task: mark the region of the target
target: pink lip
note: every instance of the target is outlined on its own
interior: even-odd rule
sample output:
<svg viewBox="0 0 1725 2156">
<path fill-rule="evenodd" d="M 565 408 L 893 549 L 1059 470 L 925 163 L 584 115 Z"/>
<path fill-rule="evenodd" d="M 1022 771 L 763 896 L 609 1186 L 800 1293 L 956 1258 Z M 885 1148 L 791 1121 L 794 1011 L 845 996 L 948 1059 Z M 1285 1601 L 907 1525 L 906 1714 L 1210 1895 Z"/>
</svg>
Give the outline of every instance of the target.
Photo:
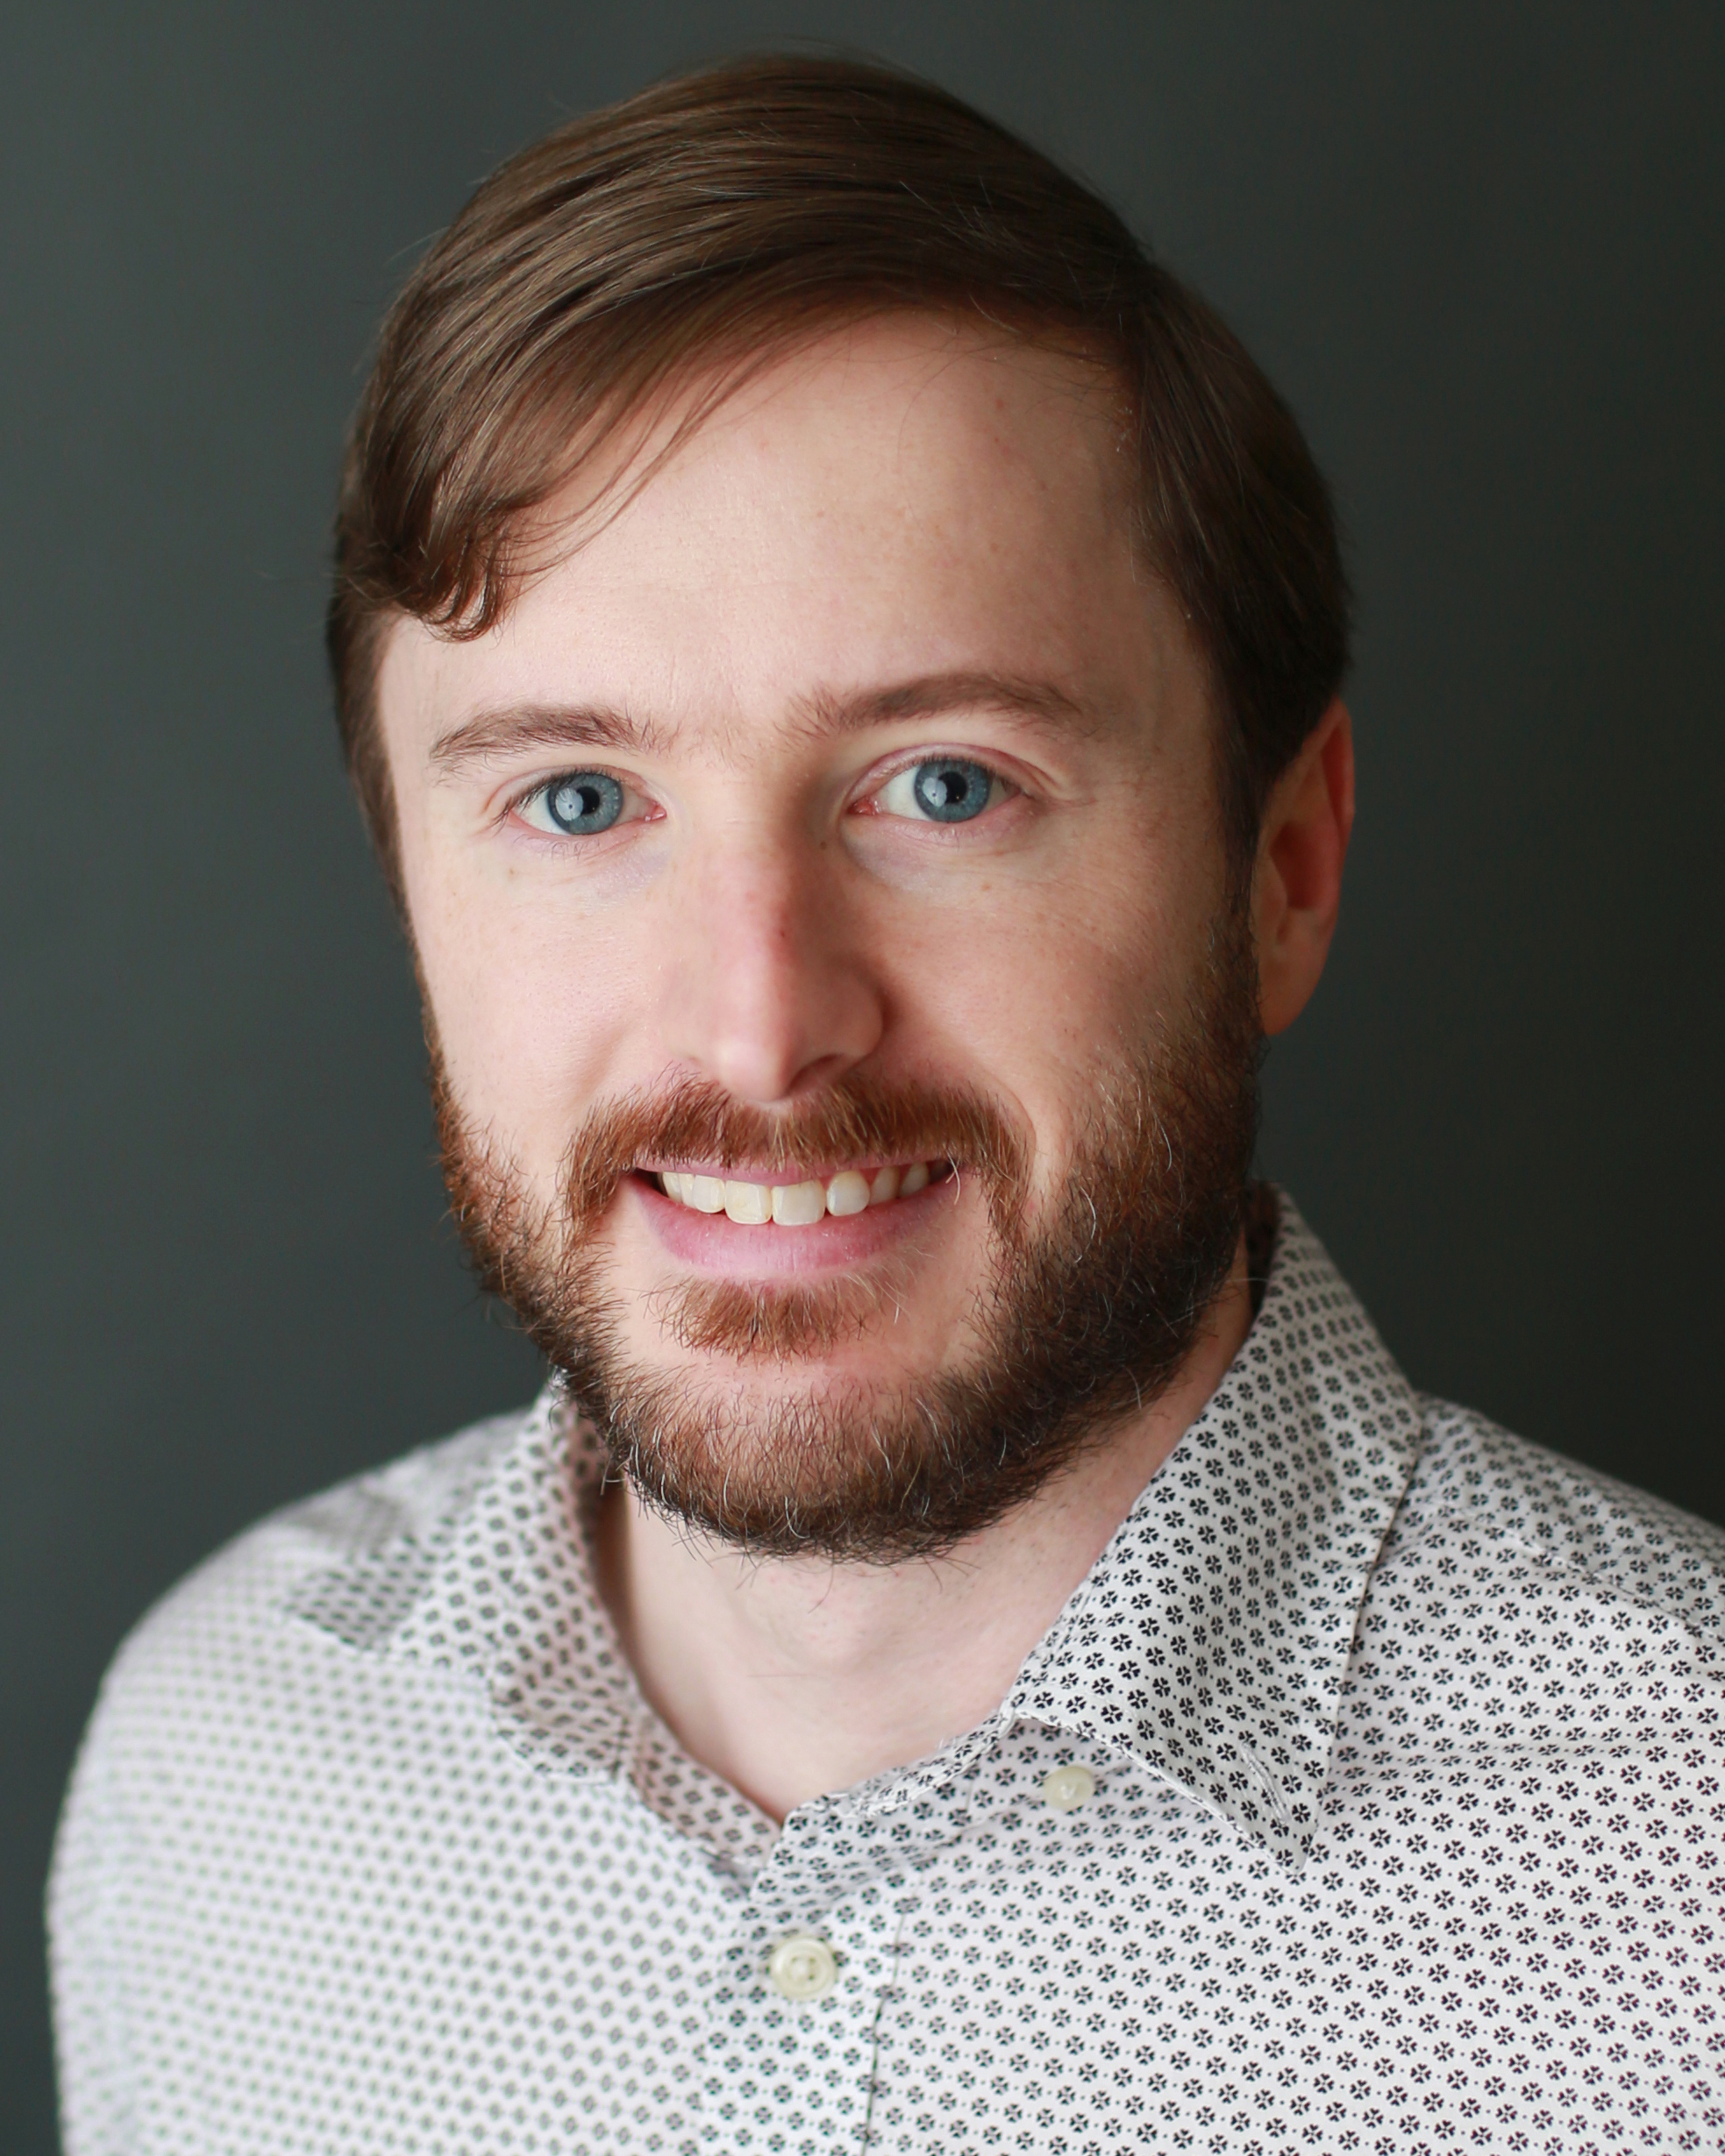
<svg viewBox="0 0 1725 2156">
<path fill-rule="evenodd" d="M 807 1227 L 744 1226 L 732 1221 L 724 1214 L 702 1214 L 670 1199 L 642 1173 L 627 1177 L 623 1189 L 631 1193 L 659 1242 L 673 1257 L 702 1271 L 729 1277 L 761 1279 L 852 1270 L 894 1247 L 907 1235 L 931 1225 L 938 1203 L 955 1203 L 960 1185 L 952 1178 L 930 1185 L 921 1192 L 847 1217 L 830 1216 Z"/>
</svg>

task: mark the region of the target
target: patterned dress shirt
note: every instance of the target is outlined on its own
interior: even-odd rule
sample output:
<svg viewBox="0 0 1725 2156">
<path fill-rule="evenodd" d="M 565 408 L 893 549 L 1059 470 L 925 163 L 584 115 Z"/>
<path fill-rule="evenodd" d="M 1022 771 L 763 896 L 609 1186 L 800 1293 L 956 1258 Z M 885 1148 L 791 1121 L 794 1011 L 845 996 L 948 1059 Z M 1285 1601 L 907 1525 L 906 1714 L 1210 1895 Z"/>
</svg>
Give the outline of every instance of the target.
<svg viewBox="0 0 1725 2156">
<path fill-rule="evenodd" d="M 527 2156 L 528 2152 L 1094 2152 L 1717 2151 L 1725 2147 L 1725 1814 L 1721 1675 L 1725 1535 L 1413 1391 L 1287 1201 L 1263 1303 L 1236 1363 L 987 1721 L 925 1760 L 798 1808 L 780 1828 L 687 1755 L 644 1703 L 592 1586 L 591 1519 L 602 1458 L 559 1392 L 266 1522 L 201 1569 L 146 1619 L 110 1673 L 69 1795 L 50 1894 L 64 2117 L 69 2156 Z"/>
</svg>

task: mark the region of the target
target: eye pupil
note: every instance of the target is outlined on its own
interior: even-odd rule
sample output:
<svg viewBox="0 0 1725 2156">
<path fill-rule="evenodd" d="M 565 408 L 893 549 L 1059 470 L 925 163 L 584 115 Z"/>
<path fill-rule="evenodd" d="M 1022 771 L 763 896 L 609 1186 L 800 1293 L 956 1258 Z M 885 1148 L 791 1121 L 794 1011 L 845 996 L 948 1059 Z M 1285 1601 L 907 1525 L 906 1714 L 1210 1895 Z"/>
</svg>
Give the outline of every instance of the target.
<svg viewBox="0 0 1725 2156">
<path fill-rule="evenodd" d="M 544 796 L 551 822 L 567 833 L 587 836 L 610 828 L 621 814 L 624 798 L 621 786 L 613 777 L 602 772 L 581 772 L 567 775 L 552 783 Z"/>
<path fill-rule="evenodd" d="M 917 766 L 914 776 L 913 791 L 923 811 L 935 821 L 952 822 L 972 819 L 987 806 L 993 783 L 992 774 L 982 765 L 960 759 L 944 759 Z"/>
</svg>

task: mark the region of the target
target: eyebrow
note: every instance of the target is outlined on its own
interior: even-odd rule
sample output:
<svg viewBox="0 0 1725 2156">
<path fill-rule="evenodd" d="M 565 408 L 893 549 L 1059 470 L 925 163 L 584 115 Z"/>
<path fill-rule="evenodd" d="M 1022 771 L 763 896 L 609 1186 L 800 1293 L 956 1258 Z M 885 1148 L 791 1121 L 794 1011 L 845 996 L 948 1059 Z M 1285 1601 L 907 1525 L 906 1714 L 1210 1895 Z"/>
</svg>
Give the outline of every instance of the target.
<svg viewBox="0 0 1725 2156">
<path fill-rule="evenodd" d="M 983 671 L 958 671 L 920 676 L 897 684 L 842 694 L 819 690 L 800 702 L 798 715 L 802 729 L 816 736 L 842 736 L 895 721 L 936 716 L 959 709 L 984 709 L 1029 721 L 1051 729 L 1088 729 L 1094 718 L 1077 699 L 1052 682 Z"/>
<path fill-rule="evenodd" d="M 602 706 L 552 706 L 527 705 L 481 712 L 442 733 L 431 747 L 430 760 L 439 778 L 453 778 L 469 767 L 539 748 L 606 749 L 645 755 L 661 751 L 668 741 L 663 729 L 634 721 L 623 712 Z"/>
<path fill-rule="evenodd" d="M 1054 731 L 1091 730 L 1095 717 L 1071 694 L 1052 682 L 974 670 L 928 674 L 884 686 L 848 692 L 817 690 L 794 701 L 793 723 L 799 735 L 810 739 L 841 737 L 891 722 L 931 717 L 962 709 L 992 710 Z M 538 749 L 599 749 L 643 755 L 665 754 L 679 730 L 634 719 L 621 710 L 600 705 L 561 706 L 524 705 L 478 713 L 438 736 L 429 758 L 439 778 L 453 778 L 471 766 Z"/>
</svg>

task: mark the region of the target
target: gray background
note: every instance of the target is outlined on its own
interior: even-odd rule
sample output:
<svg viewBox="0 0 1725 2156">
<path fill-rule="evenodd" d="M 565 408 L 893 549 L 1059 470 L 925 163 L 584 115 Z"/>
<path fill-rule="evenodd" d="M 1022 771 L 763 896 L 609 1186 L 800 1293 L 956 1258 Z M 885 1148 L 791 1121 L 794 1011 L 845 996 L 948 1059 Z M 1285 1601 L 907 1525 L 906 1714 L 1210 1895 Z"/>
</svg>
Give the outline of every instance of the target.
<svg viewBox="0 0 1725 2156">
<path fill-rule="evenodd" d="M 1360 593 L 1360 829 L 1332 976 L 1272 1068 L 1265 1165 L 1291 1184 L 1416 1379 L 1714 1518 L 1725 1519 L 1714 1368 L 1723 1193 L 1712 1123 L 1721 1035 L 1721 128 L 1725 9 L 1703 5 L 339 5 L 92 7 L 60 1 L 3 22 L 4 295 L 0 754 L 4 756 L 4 1417 L 0 1424 L 4 2146 L 53 2145 L 38 1907 L 57 1796 L 101 1669 L 127 1626 L 187 1565 L 265 1509 L 528 1392 L 533 1363 L 466 1281 L 440 1215 L 408 975 L 338 770 L 319 658 L 321 572 L 331 470 L 372 323 L 414 253 L 496 159 L 560 118 L 681 62 L 751 42 L 838 37 L 928 71 L 1081 167 L 1228 312 L 1293 399 L 1339 490 Z"/>
</svg>

